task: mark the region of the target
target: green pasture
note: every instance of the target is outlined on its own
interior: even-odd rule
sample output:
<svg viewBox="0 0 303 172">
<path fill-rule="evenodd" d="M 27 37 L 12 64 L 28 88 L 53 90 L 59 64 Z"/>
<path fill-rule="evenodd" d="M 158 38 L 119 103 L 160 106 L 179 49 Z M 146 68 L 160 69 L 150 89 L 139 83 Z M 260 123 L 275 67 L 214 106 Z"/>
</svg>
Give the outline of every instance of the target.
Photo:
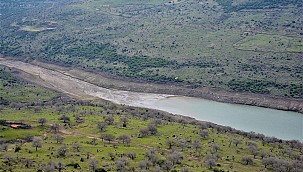
<svg viewBox="0 0 303 172">
<path fill-rule="evenodd" d="M 184 163 L 190 171 L 208 171 L 208 166 L 203 162 L 212 149 L 213 142 L 220 146 L 218 152 L 221 158 L 216 162 L 220 164 L 220 169 L 229 170 L 231 169 L 243 171 L 258 171 L 264 169 L 259 154 L 254 159 L 254 165 L 244 165 L 241 161 L 243 156 L 251 155 L 253 157 L 247 147 L 247 142 L 254 142 L 258 148 L 260 152 L 270 152 L 274 156 L 280 157 L 281 155 L 281 150 L 286 150 L 291 148 L 285 146 L 281 147 L 269 144 L 264 144 L 259 140 L 251 140 L 242 136 L 226 133 L 219 133 L 214 129 L 208 129 L 210 135 L 205 138 L 201 138 L 199 134 L 201 129 L 197 125 L 187 124 L 183 125 L 175 122 L 171 122 L 163 121 L 163 123 L 157 125 L 158 133 L 154 135 L 147 136 L 139 138 L 139 130 L 144 128 L 151 124 L 153 119 L 144 120 L 126 113 L 128 120 L 127 127 L 122 127 L 122 123 L 118 120 L 125 115 L 111 114 L 114 118 L 114 123 L 108 126 L 107 131 L 102 132 L 97 129 L 97 122 L 103 120 L 108 115 L 104 109 L 100 107 L 90 106 L 74 106 L 75 111 L 65 106 L 65 111 L 59 114 L 56 109 L 49 107 L 44 107 L 42 111 L 36 113 L 31 110 L 26 108 L 19 110 L 8 108 L 1 111 L 0 120 L 19 120 L 24 123 L 32 125 L 33 129 L 21 129 L 17 130 L 6 127 L 2 127 L 0 136 L 6 140 L 12 140 L 21 139 L 30 136 L 40 136 L 44 138 L 42 147 L 35 151 L 30 142 L 22 144 L 19 152 L 15 153 L 16 144 L 10 144 L 8 151 L 0 153 L 0 158 L 9 155 L 16 156 L 20 159 L 29 158 L 35 161 L 33 166 L 26 170 L 42 169 L 44 165 L 51 161 L 56 162 L 62 161 L 66 165 L 72 163 L 78 163 L 82 169 L 88 170 L 89 169 L 87 156 L 96 158 L 99 162 L 99 166 L 107 170 L 112 171 L 116 171 L 115 162 L 119 157 L 131 152 L 136 152 L 136 157 L 134 160 L 128 159 L 129 166 L 138 169 L 139 162 L 146 160 L 145 153 L 153 149 L 161 160 L 165 160 L 169 155 L 171 151 L 167 144 L 167 140 L 171 140 L 174 142 L 173 149 L 182 152 L 184 157 L 181 164 L 176 164 L 173 169 L 180 170 L 185 168 Z M 66 134 L 59 132 L 64 138 L 63 143 L 57 143 L 54 137 L 55 133 L 51 132 L 49 127 L 55 123 L 59 124 L 72 134 Z M 110 143 L 105 140 L 97 139 L 94 143 L 92 137 L 98 138 L 102 134 L 112 134 L 117 137 Z M 57 156 L 57 149 L 65 144 L 70 149 L 64 158 Z M 116 139 L 123 134 L 131 136 L 131 143 L 127 145 Z M 58 119 L 63 113 L 71 118 L 70 125 L 66 125 Z M 199 140 L 202 146 L 199 150 L 195 151 L 191 147 L 193 140 Z M 78 115 L 85 119 L 84 123 L 77 123 L 72 117 Z M 74 141 L 81 145 L 79 153 L 71 147 Z M 37 121 L 38 118 L 45 118 L 49 121 L 42 127 Z M 229 142 L 234 138 L 242 141 L 237 147 Z M 22 171 L 22 163 L 12 165 L 16 171 Z M 74 170 L 81 171 L 80 169 L 73 169 L 73 167 L 65 167 L 66 171 Z M 114 161 L 110 159 L 109 153 L 114 153 L 115 157 Z M 83 110 L 89 111 L 89 113 L 83 114 Z M 179 143 L 185 143 L 185 146 L 180 146 Z M 299 154 L 297 150 L 293 150 L 295 154 Z M 233 155 L 235 160 L 230 160 Z M 284 158 L 289 158 L 286 156 L 282 156 Z M 104 111 L 101 114 L 100 110 Z"/>
<path fill-rule="evenodd" d="M 270 52 L 289 52 L 298 53 L 303 52 L 303 39 L 301 38 L 296 38 L 284 36 L 276 35 L 256 34 L 254 35 L 250 35 L 245 38 L 242 40 L 234 44 L 234 47 L 243 50 L 253 51 Z"/>
</svg>

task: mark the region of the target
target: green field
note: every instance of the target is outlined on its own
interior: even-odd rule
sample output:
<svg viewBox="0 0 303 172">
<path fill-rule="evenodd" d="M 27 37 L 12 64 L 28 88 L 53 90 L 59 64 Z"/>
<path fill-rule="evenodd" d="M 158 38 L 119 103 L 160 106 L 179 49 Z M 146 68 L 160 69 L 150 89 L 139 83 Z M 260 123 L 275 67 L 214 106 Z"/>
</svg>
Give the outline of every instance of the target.
<svg viewBox="0 0 303 172">
<path fill-rule="evenodd" d="M 144 169 L 148 171 L 159 169 L 165 171 L 180 171 L 184 170 L 191 171 L 213 171 L 217 170 L 226 171 L 230 170 L 243 171 L 277 170 L 275 166 L 268 166 L 264 168 L 262 155 L 265 155 L 264 159 L 271 157 L 275 159 L 281 168 L 284 161 L 288 163 L 296 163 L 294 159 L 300 155 L 298 149 L 289 147 L 287 144 L 272 143 L 269 141 L 262 141 L 259 139 L 250 139 L 242 135 L 233 134 L 229 131 L 226 133 L 224 128 L 219 129 L 211 125 L 202 131 L 208 131 L 209 136 L 204 137 L 200 137 L 201 129 L 199 124 L 183 124 L 176 122 L 169 122 L 163 119 L 159 120 L 152 117 L 155 112 L 151 111 L 144 111 L 140 109 L 131 110 L 126 107 L 115 106 L 111 108 L 111 104 L 105 104 L 100 107 L 92 105 L 87 106 L 77 104 L 61 105 L 56 104 L 56 108 L 45 106 L 41 112 L 35 112 L 25 107 L 19 110 L 8 108 L 1 111 L 0 120 L 20 120 L 24 123 L 32 125 L 32 129 L 14 129 L 7 127 L 3 127 L 0 135 L 8 144 L 8 149 L 0 152 L 0 169 L 5 170 L 13 169 L 13 171 L 36 171 L 40 169 L 47 171 L 49 164 L 63 162 L 63 171 L 90 171 L 89 163 L 94 157 L 98 162 L 96 168 L 101 168 L 107 171 L 119 171 L 120 166 L 116 166 L 119 161 L 125 161 L 127 162 L 123 169 L 129 171 L 137 171 Z M 110 143 L 105 140 L 98 139 L 103 134 L 109 134 L 113 135 L 117 138 L 124 134 L 129 136 L 132 141 L 128 144 L 123 144 L 121 140 L 115 139 Z M 101 132 L 97 128 L 97 121 L 103 121 L 107 116 L 112 116 L 114 120 L 113 124 L 108 125 L 106 132 Z M 145 128 L 150 124 L 157 124 L 157 134 L 140 137 L 139 130 Z M 55 123 L 59 124 L 61 129 L 59 133 L 64 139 L 62 143 L 58 143 L 50 127 Z M 36 152 L 30 140 L 31 136 L 39 136 L 43 138 L 41 147 Z M 69 151 L 63 156 L 58 156 L 57 150 L 64 145 L 67 145 Z M 69 123 L 65 123 L 57 119 L 64 114 L 71 119 Z M 181 158 L 176 162 L 172 158 L 172 154 L 177 152 L 181 153 Z M 42 127 L 37 121 L 38 118 L 45 118 L 49 121 Z M 201 148 L 193 149 L 193 143 L 195 139 L 201 144 Z M 127 117 L 128 121 L 125 128 L 120 121 L 122 117 Z M 247 165 L 242 157 L 250 157 L 252 164 Z M 71 146 L 76 142 L 80 145 L 79 152 Z M 213 159 L 215 162 L 210 169 L 207 163 L 209 159 Z M 80 117 L 86 121 L 82 123 L 76 122 L 75 116 Z M 24 166 L 25 159 L 32 161 L 28 168 Z M 128 153 L 135 153 L 136 157 L 134 159 L 127 157 Z M 76 163 L 80 165 L 81 169 L 76 169 L 71 165 Z M 233 139 L 241 141 L 237 147 L 233 142 Z M 150 159 L 146 155 L 151 151 L 154 159 Z M 175 162 L 167 167 L 165 164 L 169 161 Z M 214 145 L 218 145 L 220 147 L 218 151 L 215 150 Z M 144 115 L 151 115 L 148 119 L 144 120 Z M 16 153 L 15 151 L 18 146 L 22 149 Z M 146 167 L 143 162 L 148 162 L 151 164 Z M 169 148 L 168 139 L 172 144 L 172 148 Z M 283 162 L 276 160 L 283 157 Z M 93 137 L 98 138 L 94 143 Z M 107 114 L 114 110 L 113 114 Z M 6 160 L 9 156 L 12 160 Z M 20 139 L 24 140 L 20 144 Z"/>
<path fill-rule="evenodd" d="M 255 34 L 257 35 L 248 36 L 235 44 L 233 45 L 238 49 L 250 51 L 272 52 L 289 52 L 298 53 L 303 52 L 303 38 L 296 38 L 277 35 L 275 35 Z"/>
<path fill-rule="evenodd" d="M 51 30 L 51 28 L 36 27 L 28 26 L 23 26 L 25 27 L 21 27 L 20 30 L 32 32 L 39 32 L 47 30 Z"/>
</svg>

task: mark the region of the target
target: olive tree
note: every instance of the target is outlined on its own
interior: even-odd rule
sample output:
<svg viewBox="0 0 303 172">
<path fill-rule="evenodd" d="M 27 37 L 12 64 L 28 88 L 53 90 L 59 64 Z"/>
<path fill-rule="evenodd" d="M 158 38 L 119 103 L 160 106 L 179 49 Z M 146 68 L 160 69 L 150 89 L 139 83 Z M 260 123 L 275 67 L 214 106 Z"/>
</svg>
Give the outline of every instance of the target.
<svg viewBox="0 0 303 172">
<path fill-rule="evenodd" d="M 97 123 L 97 130 L 98 128 L 101 132 L 105 132 L 107 130 L 107 126 L 108 126 L 106 122 L 100 121 Z"/>
<path fill-rule="evenodd" d="M 175 151 L 169 154 L 171 155 L 168 156 L 168 160 L 172 162 L 174 164 L 180 164 L 183 159 L 184 158 L 182 153 L 177 151 Z"/>
<path fill-rule="evenodd" d="M 58 156 L 65 157 L 69 150 L 69 147 L 68 149 L 67 145 L 64 144 L 64 145 L 59 148 L 58 148 L 57 152 Z"/>
<path fill-rule="evenodd" d="M 156 135 L 158 131 L 156 125 L 152 124 L 148 126 L 149 133 L 152 135 Z"/>
<path fill-rule="evenodd" d="M 200 134 L 201 138 L 205 139 L 206 138 L 209 136 L 209 132 L 208 129 L 203 129 Z"/>
<path fill-rule="evenodd" d="M 57 119 L 59 120 L 63 120 L 64 123 L 69 123 L 70 121 L 70 117 L 69 117 L 64 114 L 65 115 L 63 115 Z"/>
<path fill-rule="evenodd" d="M 76 141 L 72 143 L 72 148 L 78 152 L 80 152 L 81 145 Z"/>
<path fill-rule="evenodd" d="M 33 139 L 32 143 L 32 147 L 35 147 L 36 152 L 38 149 L 39 148 L 43 147 L 42 146 L 42 138 L 40 137 L 36 137 L 36 135 Z"/>
<path fill-rule="evenodd" d="M 114 118 L 111 116 L 106 116 L 104 119 L 104 120 L 108 125 L 112 125 L 114 122 Z"/>
<path fill-rule="evenodd" d="M 168 172 L 173 168 L 173 163 L 170 161 L 165 161 L 161 166 L 163 170 L 167 171 Z"/>
<path fill-rule="evenodd" d="M 127 169 L 128 163 L 127 159 L 123 158 L 121 158 L 117 160 L 116 163 L 117 171 L 125 171 Z"/>
<path fill-rule="evenodd" d="M 34 161 L 29 158 L 25 158 L 21 160 L 22 164 L 27 168 L 31 167 L 33 163 L 33 162 Z"/>
<path fill-rule="evenodd" d="M 55 133 L 58 133 L 59 131 L 59 129 L 60 125 L 56 123 L 50 126 L 50 130 Z"/>
<path fill-rule="evenodd" d="M 246 165 L 253 165 L 253 159 L 252 158 L 248 156 L 243 156 L 245 157 L 242 157 L 241 161 Z"/>
<path fill-rule="evenodd" d="M 62 143 L 64 141 L 64 137 L 63 136 L 59 134 L 55 134 L 54 137 L 57 143 Z"/>
<path fill-rule="evenodd" d="M 195 139 L 193 142 L 193 146 L 192 146 L 195 151 L 197 151 L 197 150 L 202 148 L 202 145 L 199 140 Z"/>
<path fill-rule="evenodd" d="M 121 117 L 120 119 L 120 123 L 121 121 L 123 123 L 123 127 L 126 127 L 128 122 L 128 118 L 124 117 Z"/>
<path fill-rule="evenodd" d="M 115 136 L 111 134 L 104 134 L 103 137 L 105 141 L 106 139 L 109 143 L 114 140 L 115 140 Z"/>
<path fill-rule="evenodd" d="M 98 162 L 95 158 L 91 158 L 89 161 L 89 166 L 91 170 L 92 168 L 92 171 L 95 171 L 98 167 Z"/>
<path fill-rule="evenodd" d="M 213 150 L 215 150 L 217 152 L 219 149 L 220 151 L 220 146 L 214 143 L 212 146 Z"/>
<path fill-rule="evenodd" d="M 45 118 L 39 118 L 38 121 L 42 126 L 47 123 L 47 119 Z"/>
<path fill-rule="evenodd" d="M 120 141 L 121 139 L 124 145 L 124 143 L 128 144 L 132 141 L 131 140 L 130 136 L 126 135 L 127 134 L 123 134 L 119 136 L 118 138 Z"/>
<path fill-rule="evenodd" d="M 211 168 L 217 164 L 215 159 L 211 157 L 207 157 L 206 162 L 206 163 L 210 170 L 211 169 L 213 169 Z"/>
</svg>

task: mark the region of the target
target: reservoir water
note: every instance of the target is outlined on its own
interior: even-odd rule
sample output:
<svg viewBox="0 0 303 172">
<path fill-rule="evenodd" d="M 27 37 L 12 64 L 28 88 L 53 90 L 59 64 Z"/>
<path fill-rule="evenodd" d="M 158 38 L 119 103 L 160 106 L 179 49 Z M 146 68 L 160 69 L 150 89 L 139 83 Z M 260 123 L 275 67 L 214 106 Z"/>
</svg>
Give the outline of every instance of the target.
<svg viewBox="0 0 303 172">
<path fill-rule="evenodd" d="M 170 98 L 162 99 L 155 103 L 154 108 L 166 111 L 177 114 L 194 117 L 199 120 L 207 121 L 222 125 L 228 126 L 245 131 L 253 131 L 257 133 L 261 133 L 267 136 L 272 136 L 283 139 L 288 140 L 294 139 L 303 142 L 303 114 L 265 108 L 242 105 L 231 104 L 223 103 L 196 98 L 182 97 L 172 97 Z"/>
<path fill-rule="evenodd" d="M 89 96 L 97 97 L 117 103 L 140 107 L 151 108 L 165 111 L 176 114 L 193 117 L 199 120 L 207 121 L 226 126 L 230 126 L 237 129 L 250 132 L 251 131 L 269 136 L 273 136 L 281 139 L 290 140 L 298 140 L 303 142 L 303 114 L 293 112 L 270 109 L 252 106 L 223 103 L 197 98 L 160 94 L 144 93 L 107 89 L 72 77 L 63 72 L 54 71 L 30 64 L 22 62 L 3 59 L 0 58 L 0 65 L 3 65 L 15 68 L 38 77 L 43 83 L 39 83 L 45 86 L 48 86 L 62 92 L 81 98 Z"/>
</svg>

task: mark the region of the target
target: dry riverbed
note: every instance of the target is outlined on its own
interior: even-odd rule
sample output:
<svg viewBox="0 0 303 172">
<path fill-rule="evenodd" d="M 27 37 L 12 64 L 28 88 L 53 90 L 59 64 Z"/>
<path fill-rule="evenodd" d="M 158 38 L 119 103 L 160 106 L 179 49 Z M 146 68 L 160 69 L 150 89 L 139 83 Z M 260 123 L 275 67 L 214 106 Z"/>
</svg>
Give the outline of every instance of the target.
<svg viewBox="0 0 303 172">
<path fill-rule="evenodd" d="M 120 104 L 124 104 L 132 106 L 143 107 L 152 107 L 153 103 L 161 99 L 167 98 L 172 95 L 158 94 L 144 93 L 125 91 L 103 88 L 99 86 L 83 81 L 61 72 L 48 69 L 19 61 L 16 61 L 0 59 L 0 64 L 8 67 L 17 69 L 34 76 L 38 79 L 33 80 L 33 78 L 27 78 L 36 83 L 41 85 L 41 82 L 44 82 L 43 85 L 61 92 L 71 95 L 75 97 L 88 99 L 96 97 L 100 98 L 116 103 Z"/>
</svg>

